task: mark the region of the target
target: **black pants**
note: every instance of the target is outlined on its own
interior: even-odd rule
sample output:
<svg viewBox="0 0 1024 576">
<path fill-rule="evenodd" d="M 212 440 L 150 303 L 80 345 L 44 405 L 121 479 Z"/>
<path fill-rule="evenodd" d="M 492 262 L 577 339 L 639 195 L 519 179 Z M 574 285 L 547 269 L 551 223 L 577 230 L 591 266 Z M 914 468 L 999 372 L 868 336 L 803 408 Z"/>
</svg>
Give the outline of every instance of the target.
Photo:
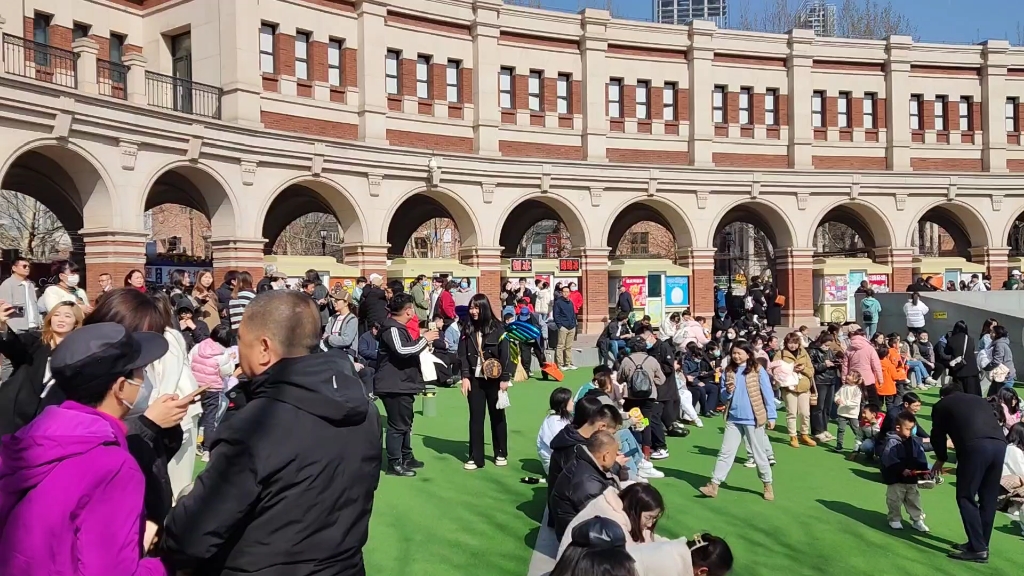
<svg viewBox="0 0 1024 576">
<path fill-rule="evenodd" d="M 981 385 L 979 376 L 975 375 L 975 376 L 960 377 L 960 376 L 954 378 L 955 382 L 957 382 L 965 393 L 981 396 L 982 394 Z"/>
<path fill-rule="evenodd" d="M 536 357 L 538 362 L 538 368 L 542 368 L 546 360 L 541 345 L 536 339 L 531 341 L 518 343 L 520 354 L 520 360 L 525 371 L 529 374 L 532 370 L 532 355 Z M 544 379 L 547 380 L 547 375 L 544 373 Z"/>
<path fill-rule="evenodd" d="M 651 399 L 637 400 L 627 398 L 624 402 L 624 410 L 628 412 L 635 407 L 639 408 L 643 416 L 649 420 L 649 426 L 645 427 L 643 431 L 635 434 L 640 445 L 654 450 L 666 448 L 665 429 L 662 421 L 663 403 Z"/>
<path fill-rule="evenodd" d="M 489 415 L 494 456 L 507 458 L 507 427 L 505 411 L 497 409 L 496 405 L 500 388 L 499 381 L 480 379 L 470 376 L 471 387 L 468 396 L 470 417 L 469 426 L 469 439 L 470 459 L 479 467 L 484 467 L 484 425 L 485 415 Z"/>
<path fill-rule="evenodd" d="M 217 413 L 219 409 L 221 391 L 208 390 L 202 394 L 201 403 L 202 411 L 199 423 L 201 428 L 203 428 L 203 439 L 202 448 L 207 451 L 212 444 L 212 440 L 217 427 Z"/>
<path fill-rule="evenodd" d="M 694 401 L 694 405 L 701 416 L 706 416 L 713 415 L 717 407 L 719 400 L 719 388 L 717 384 L 713 382 L 708 382 L 702 386 L 698 384 L 690 385 L 688 383 L 688 388 Z"/>
<path fill-rule="evenodd" d="M 414 394 L 381 394 L 380 398 L 385 408 L 387 419 L 387 430 L 385 438 L 386 449 L 389 465 L 394 466 L 400 464 L 404 461 L 413 458 L 413 453 L 411 447 L 411 432 L 414 416 Z"/>
<path fill-rule="evenodd" d="M 827 385 L 817 384 L 817 404 L 811 407 L 811 429 L 813 436 L 827 431 L 830 420 L 832 407 L 834 403 L 835 391 L 835 386 L 832 384 Z"/>
<path fill-rule="evenodd" d="M 957 477 L 956 496 L 961 517 L 968 540 L 970 550 L 976 552 L 988 551 L 996 510 L 996 502 L 1001 489 L 1000 480 L 1007 444 L 994 438 L 974 441 L 962 449 L 957 449 Z"/>
</svg>

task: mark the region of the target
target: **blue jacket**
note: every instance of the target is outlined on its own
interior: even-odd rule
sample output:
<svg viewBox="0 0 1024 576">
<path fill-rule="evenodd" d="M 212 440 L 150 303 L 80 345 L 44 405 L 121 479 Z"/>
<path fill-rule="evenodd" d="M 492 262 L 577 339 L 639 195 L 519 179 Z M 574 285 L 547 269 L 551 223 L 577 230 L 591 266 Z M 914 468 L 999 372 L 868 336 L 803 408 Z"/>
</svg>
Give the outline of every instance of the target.
<svg viewBox="0 0 1024 576">
<path fill-rule="evenodd" d="M 576 329 L 577 323 L 575 309 L 571 301 L 561 296 L 557 296 L 554 301 L 553 306 L 553 316 L 556 324 L 559 328 Z"/>
<path fill-rule="evenodd" d="M 726 402 L 731 400 L 727 417 L 728 422 L 745 425 L 754 426 L 756 422 L 752 406 L 745 383 L 745 366 L 740 366 L 736 372 L 736 385 L 732 396 L 726 392 L 725 377 L 722 378 L 721 389 L 721 400 Z M 759 368 L 758 377 L 763 401 L 767 414 L 768 421 L 775 423 L 777 417 L 777 413 L 774 400 L 774 394 L 769 376 L 763 368 Z"/>
<path fill-rule="evenodd" d="M 885 438 L 885 442 L 881 457 L 881 469 L 883 481 L 887 485 L 903 483 L 908 484 L 917 484 L 918 476 L 903 476 L 903 470 L 925 471 L 929 468 L 923 445 L 920 439 L 913 435 L 905 441 L 894 432 L 890 432 Z"/>
<path fill-rule="evenodd" d="M 365 361 L 367 365 L 376 369 L 377 365 L 377 358 L 379 345 L 377 339 L 370 329 L 359 337 L 357 347 L 358 355 Z"/>
</svg>

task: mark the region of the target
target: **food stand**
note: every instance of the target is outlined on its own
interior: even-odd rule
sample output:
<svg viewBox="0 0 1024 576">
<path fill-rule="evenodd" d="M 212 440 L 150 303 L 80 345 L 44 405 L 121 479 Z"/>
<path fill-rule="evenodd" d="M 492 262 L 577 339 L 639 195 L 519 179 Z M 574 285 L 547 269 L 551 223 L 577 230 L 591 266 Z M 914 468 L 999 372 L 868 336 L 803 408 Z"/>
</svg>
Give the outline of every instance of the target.
<svg viewBox="0 0 1024 576">
<path fill-rule="evenodd" d="M 631 258 L 611 260 L 608 267 L 609 313 L 614 314 L 617 304 L 619 284 L 624 285 L 633 297 L 635 316 L 649 315 L 653 326 L 659 326 L 664 317 L 674 312 L 680 312 L 690 307 L 691 297 L 691 269 L 677 264 L 668 259 Z"/>
<path fill-rule="evenodd" d="M 861 282 L 867 280 L 876 292 L 888 292 L 892 270 L 889 266 L 878 264 L 867 258 L 816 258 L 813 263 L 815 314 L 823 324 L 834 323 L 843 323 L 851 320 L 856 321 L 858 317 L 856 308 L 855 293 Z"/>
<path fill-rule="evenodd" d="M 441 259 L 407 258 L 394 258 L 389 264 L 387 270 L 387 276 L 389 280 L 400 279 L 408 292 L 411 283 L 418 275 L 423 275 L 429 278 L 438 277 L 457 280 L 468 279 L 470 284 L 470 291 L 475 294 L 480 273 L 480 269 L 465 265 L 454 259 Z M 428 286 L 428 290 L 433 286 Z"/>
<path fill-rule="evenodd" d="M 278 271 L 286 275 L 289 285 L 300 284 L 308 270 L 317 270 L 325 287 L 332 288 L 334 283 L 340 282 L 344 285 L 348 280 L 353 287 L 355 279 L 361 275 L 361 271 L 357 268 L 336 261 L 333 257 L 327 256 L 268 255 L 264 259 L 265 264 L 273 264 Z"/>
<path fill-rule="evenodd" d="M 962 257 L 914 257 L 913 262 L 913 273 L 914 279 L 932 277 L 932 283 L 936 288 L 944 289 L 948 281 L 954 281 L 958 287 L 961 280 L 969 282 L 972 274 L 979 274 L 979 277 L 987 272 L 984 265 L 974 263 Z"/>
</svg>

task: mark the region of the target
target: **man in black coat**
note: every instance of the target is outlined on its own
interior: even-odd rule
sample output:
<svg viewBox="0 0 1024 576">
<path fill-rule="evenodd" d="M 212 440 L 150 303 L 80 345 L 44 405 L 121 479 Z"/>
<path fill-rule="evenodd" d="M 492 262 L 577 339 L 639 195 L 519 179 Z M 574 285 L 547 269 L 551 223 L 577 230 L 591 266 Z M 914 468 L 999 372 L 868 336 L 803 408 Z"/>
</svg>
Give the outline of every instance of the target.
<svg viewBox="0 0 1024 576">
<path fill-rule="evenodd" d="M 996 510 L 996 502 L 1001 490 L 1000 482 L 1007 443 L 1004 433 L 989 402 L 980 396 L 964 392 L 954 383 L 941 390 L 941 400 L 934 405 L 932 413 L 932 446 L 936 454 L 933 472 L 940 473 L 947 458 L 947 438 L 951 439 L 957 454 L 957 476 L 956 497 L 968 542 L 956 546 L 949 556 L 954 559 L 983 563 L 988 563 L 989 547 Z"/>
<path fill-rule="evenodd" d="M 713 340 L 717 340 L 724 336 L 726 330 L 733 326 L 733 320 L 728 315 L 726 307 L 721 307 L 717 309 L 716 315 L 712 318 L 711 337 Z"/>
<path fill-rule="evenodd" d="M 230 270 L 225 273 L 222 285 L 215 290 L 218 300 L 218 308 L 221 312 L 221 315 L 224 316 L 229 305 L 239 273 L 240 274 L 238 270 Z"/>
<path fill-rule="evenodd" d="M 658 339 L 655 335 L 652 327 L 641 327 L 637 334 L 648 343 L 648 353 L 657 360 L 665 377 L 665 383 L 657 387 L 656 405 L 655 410 L 660 410 L 659 416 L 651 420 L 652 432 L 652 459 L 663 459 L 669 456 L 665 435 L 684 437 L 690 432 L 678 421 L 681 415 L 681 401 L 675 377 L 677 365 L 675 348 L 671 341 Z"/>
<path fill-rule="evenodd" d="M 365 576 L 362 549 L 368 538 L 368 527 L 380 471 L 381 431 L 378 412 L 339 354 L 310 354 L 320 340 L 320 317 L 308 297 L 295 291 L 272 291 L 259 294 L 246 309 L 239 331 L 240 367 L 251 380 L 246 404 L 218 428 L 209 465 L 197 479 L 191 492 L 177 502 L 165 524 L 165 560 L 176 570 L 190 571 L 194 576 L 289 575 Z"/>
<path fill-rule="evenodd" d="M 620 470 L 626 463 L 625 456 L 619 456 L 619 442 L 609 431 L 597 431 L 588 438 L 585 445 L 578 445 L 574 448 L 577 458 L 577 463 L 571 474 L 561 473 L 551 493 L 550 510 L 554 517 L 554 529 L 560 542 L 569 524 L 590 501 L 599 496 L 609 487 L 619 487 L 620 477 L 612 472 L 618 462 Z"/>
<path fill-rule="evenodd" d="M 617 311 L 625 313 L 627 317 L 634 311 L 634 304 L 632 295 L 626 287 L 620 284 L 619 289 L 619 293 L 617 299 Z"/>
<path fill-rule="evenodd" d="M 383 278 L 377 274 L 370 274 L 370 283 L 364 287 L 358 309 L 360 324 L 360 333 L 370 330 L 374 324 L 381 325 L 387 318 L 387 300 L 386 295 L 381 285 Z"/>
</svg>

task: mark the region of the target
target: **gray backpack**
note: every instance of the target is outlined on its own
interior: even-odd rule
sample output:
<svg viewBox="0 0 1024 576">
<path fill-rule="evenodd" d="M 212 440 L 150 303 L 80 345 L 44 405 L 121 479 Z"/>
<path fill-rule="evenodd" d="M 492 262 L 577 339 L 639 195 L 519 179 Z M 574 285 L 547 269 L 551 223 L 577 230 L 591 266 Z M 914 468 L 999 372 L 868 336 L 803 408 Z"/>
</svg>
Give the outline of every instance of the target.
<svg viewBox="0 0 1024 576">
<path fill-rule="evenodd" d="M 634 364 L 635 369 L 628 379 L 627 387 L 628 397 L 632 399 L 645 399 L 651 397 L 653 391 L 654 385 L 649 374 L 633 360 L 627 357 Z"/>
</svg>

